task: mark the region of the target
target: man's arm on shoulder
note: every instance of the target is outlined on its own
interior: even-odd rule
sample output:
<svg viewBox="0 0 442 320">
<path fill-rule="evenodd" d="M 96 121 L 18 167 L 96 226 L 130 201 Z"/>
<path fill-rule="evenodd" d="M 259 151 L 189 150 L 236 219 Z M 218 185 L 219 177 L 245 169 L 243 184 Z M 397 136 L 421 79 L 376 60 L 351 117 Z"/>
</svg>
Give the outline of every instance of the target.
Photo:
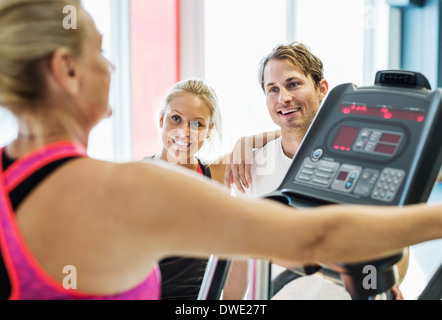
<svg viewBox="0 0 442 320">
<path fill-rule="evenodd" d="M 251 136 L 241 137 L 236 143 L 231 153 L 224 156 L 222 160 L 226 165 L 226 168 L 224 178 L 224 184 L 228 186 L 235 184 L 238 190 L 243 193 L 245 192 L 244 188 L 249 188 L 249 186 L 252 182 L 251 167 L 253 163 L 253 149 L 261 148 L 271 141 L 275 140 L 281 136 L 280 130 L 261 133 Z"/>
</svg>

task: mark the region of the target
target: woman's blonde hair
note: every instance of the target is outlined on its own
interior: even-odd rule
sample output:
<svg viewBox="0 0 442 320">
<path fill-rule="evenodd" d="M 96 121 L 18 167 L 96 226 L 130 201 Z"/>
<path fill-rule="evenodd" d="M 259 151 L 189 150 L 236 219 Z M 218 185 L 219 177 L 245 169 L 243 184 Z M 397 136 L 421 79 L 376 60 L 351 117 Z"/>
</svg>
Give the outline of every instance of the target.
<svg viewBox="0 0 442 320">
<path fill-rule="evenodd" d="M 1 0 L 0 5 L 0 105 L 7 107 L 14 113 L 21 111 L 18 106 L 31 104 L 42 99 L 46 92 L 46 81 L 43 67 L 49 62 L 52 55 L 56 50 L 62 47 L 66 48 L 75 56 L 79 56 L 82 51 L 82 47 L 85 31 L 80 28 L 76 29 L 66 29 L 63 24 L 66 15 L 62 10 L 69 5 L 79 9 L 78 14 L 82 8 L 79 1 L 71 0 Z"/>
<path fill-rule="evenodd" d="M 162 102 L 157 117 L 157 123 L 159 123 L 159 119 L 164 116 L 167 107 L 174 98 L 185 93 L 194 95 L 200 98 L 208 106 L 211 115 L 210 126 L 214 125 L 210 136 L 196 155 L 202 162 L 207 164 L 219 157 L 221 148 L 222 136 L 222 122 L 218 98 L 214 89 L 209 86 L 204 80 L 196 78 L 191 78 L 180 81 L 168 90 Z"/>
</svg>

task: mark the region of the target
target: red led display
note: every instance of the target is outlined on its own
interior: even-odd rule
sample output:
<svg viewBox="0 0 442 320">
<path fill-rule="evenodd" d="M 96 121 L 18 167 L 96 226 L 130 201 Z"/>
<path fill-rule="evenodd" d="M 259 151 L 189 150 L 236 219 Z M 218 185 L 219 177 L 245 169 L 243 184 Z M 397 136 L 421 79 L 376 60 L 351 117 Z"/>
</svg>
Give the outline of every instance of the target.
<svg viewBox="0 0 442 320">
<path fill-rule="evenodd" d="M 337 179 L 337 180 L 344 181 L 346 180 L 348 176 L 348 172 L 342 171 L 338 174 Z"/>
<path fill-rule="evenodd" d="M 396 146 L 395 145 L 391 145 L 379 143 L 379 144 L 376 145 L 375 152 L 387 154 L 391 154 L 390 155 L 394 154 L 395 150 L 396 150 Z"/>
<path fill-rule="evenodd" d="M 398 144 L 399 143 L 401 139 L 401 135 L 391 134 L 383 133 L 380 139 L 381 143 L 382 142 Z"/>
<path fill-rule="evenodd" d="M 350 151 L 353 144 L 360 130 L 359 128 L 353 127 L 342 126 L 339 130 L 334 141 L 333 141 L 332 145 L 334 149 L 345 151 Z"/>
<path fill-rule="evenodd" d="M 424 121 L 425 115 L 424 111 L 402 110 L 397 110 L 385 107 L 371 107 L 361 104 L 342 104 L 340 108 L 340 112 L 346 114 L 352 114 L 369 116 L 378 117 L 386 119 L 396 119 L 409 120 L 416 121 L 420 123 Z"/>
</svg>

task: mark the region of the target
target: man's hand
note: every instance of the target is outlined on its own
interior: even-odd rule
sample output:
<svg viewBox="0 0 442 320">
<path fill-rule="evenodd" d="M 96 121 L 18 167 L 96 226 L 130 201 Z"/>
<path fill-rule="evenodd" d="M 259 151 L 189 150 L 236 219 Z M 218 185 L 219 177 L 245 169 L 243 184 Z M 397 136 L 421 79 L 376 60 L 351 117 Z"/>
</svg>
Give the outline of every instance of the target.
<svg viewBox="0 0 442 320">
<path fill-rule="evenodd" d="M 232 153 L 230 153 L 229 162 L 226 166 L 226 170 L 224 180 L 225 185 L 230 188 L 231 184 L 235 183 L 236 187 L 241 193 L 245 193 L 244 188 L 249 188 L 249 186 L 252 182 L 251 167 L 253 156 L 254 137 L 243 137 L 236 142 L 234 147 Z"/>
<path fill-rule="evenodd" d="M 392 300 L 404 300 L 404 298 L 401 291 L 400 292 L 399 283 L 397 283 L 391 288 L 393 289 L 391 289 L 394 296 L 394 299 Z"/>
<path fill-rule="evenodd" d="M 253 161 L 253 148 L 262 148 L 269 142 L 281 137 L 281 130 L 276 130 L 250 136 L 243 137 L 236 142 L 232 152 L 222 159 L 226 166 L 224 181 L 225 186 L 229 188 L 234 183 L 241 193 L 246 193 L 244 188 L 248 188 L 253 181 L 252 180 L 251 168 Z"/>
</svg>

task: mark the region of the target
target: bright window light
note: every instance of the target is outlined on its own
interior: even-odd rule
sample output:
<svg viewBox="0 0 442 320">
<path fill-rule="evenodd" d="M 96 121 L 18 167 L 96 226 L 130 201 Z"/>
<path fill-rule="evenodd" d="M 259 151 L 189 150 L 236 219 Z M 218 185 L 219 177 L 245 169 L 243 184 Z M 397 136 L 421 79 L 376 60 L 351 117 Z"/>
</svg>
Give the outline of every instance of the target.
<svg viewBox="0 0 442 320">
<path fill-rule="evenodd" d="M 263 56 L 267 53 L 277 44 L 284 44 L 286 40 L 286 0 L 211 0 L 205 2 L 205 74 L 207 82 L 216 90 L 220 101 L 223 124 L 224 151 L 229 151 L 238 137 L 266 130 L 273 130 L 275 126 L 271 120 L 266 107 L 264 94 L 258 83 L 258 65 Z"/>
<path fill-rule="evenodd" d="M 101 121 L 92 131 L 89 139 L 88 152 L 89 156 L 99 159 L 106 160 L 115 160 L 114 154 L 113 133 L 113 119 L 107 119 Z M 110 17 L 111 19 L 111 6 L 112 2 L 108 0 L 83 0 L 82 3 L 85 8 L 93 18 L 96 24 L 98 29 L 103 35 L 103 51 L 105 56 L 112 61 L 112 55 L 111 44 L 112 38 Z"/>
<path fill-rule="evenodd" d="M 388 69 L 388 58 L 389 8 L 383 0 L 374 0 L 370 2 L 359 0 L 300 0 L 296 1 L 284 0 L 211 0 L 205 2 L 205 78 L 216 90 L 220 99 L 224 128 L 224 150 L 229 151 L 237 139 L 242 136 L 275 129 L 267 110 L 264 96 L 257 79 L 258 65 L 263 56 L 270 52 L 277 45 L 295 41 L 305 43 L 324 63 L 325 75 L 331 89 L 340 84 L 350 82 L 360 85 L 372 85 L 374 80 L 375 70 Z"/>
</svg>

